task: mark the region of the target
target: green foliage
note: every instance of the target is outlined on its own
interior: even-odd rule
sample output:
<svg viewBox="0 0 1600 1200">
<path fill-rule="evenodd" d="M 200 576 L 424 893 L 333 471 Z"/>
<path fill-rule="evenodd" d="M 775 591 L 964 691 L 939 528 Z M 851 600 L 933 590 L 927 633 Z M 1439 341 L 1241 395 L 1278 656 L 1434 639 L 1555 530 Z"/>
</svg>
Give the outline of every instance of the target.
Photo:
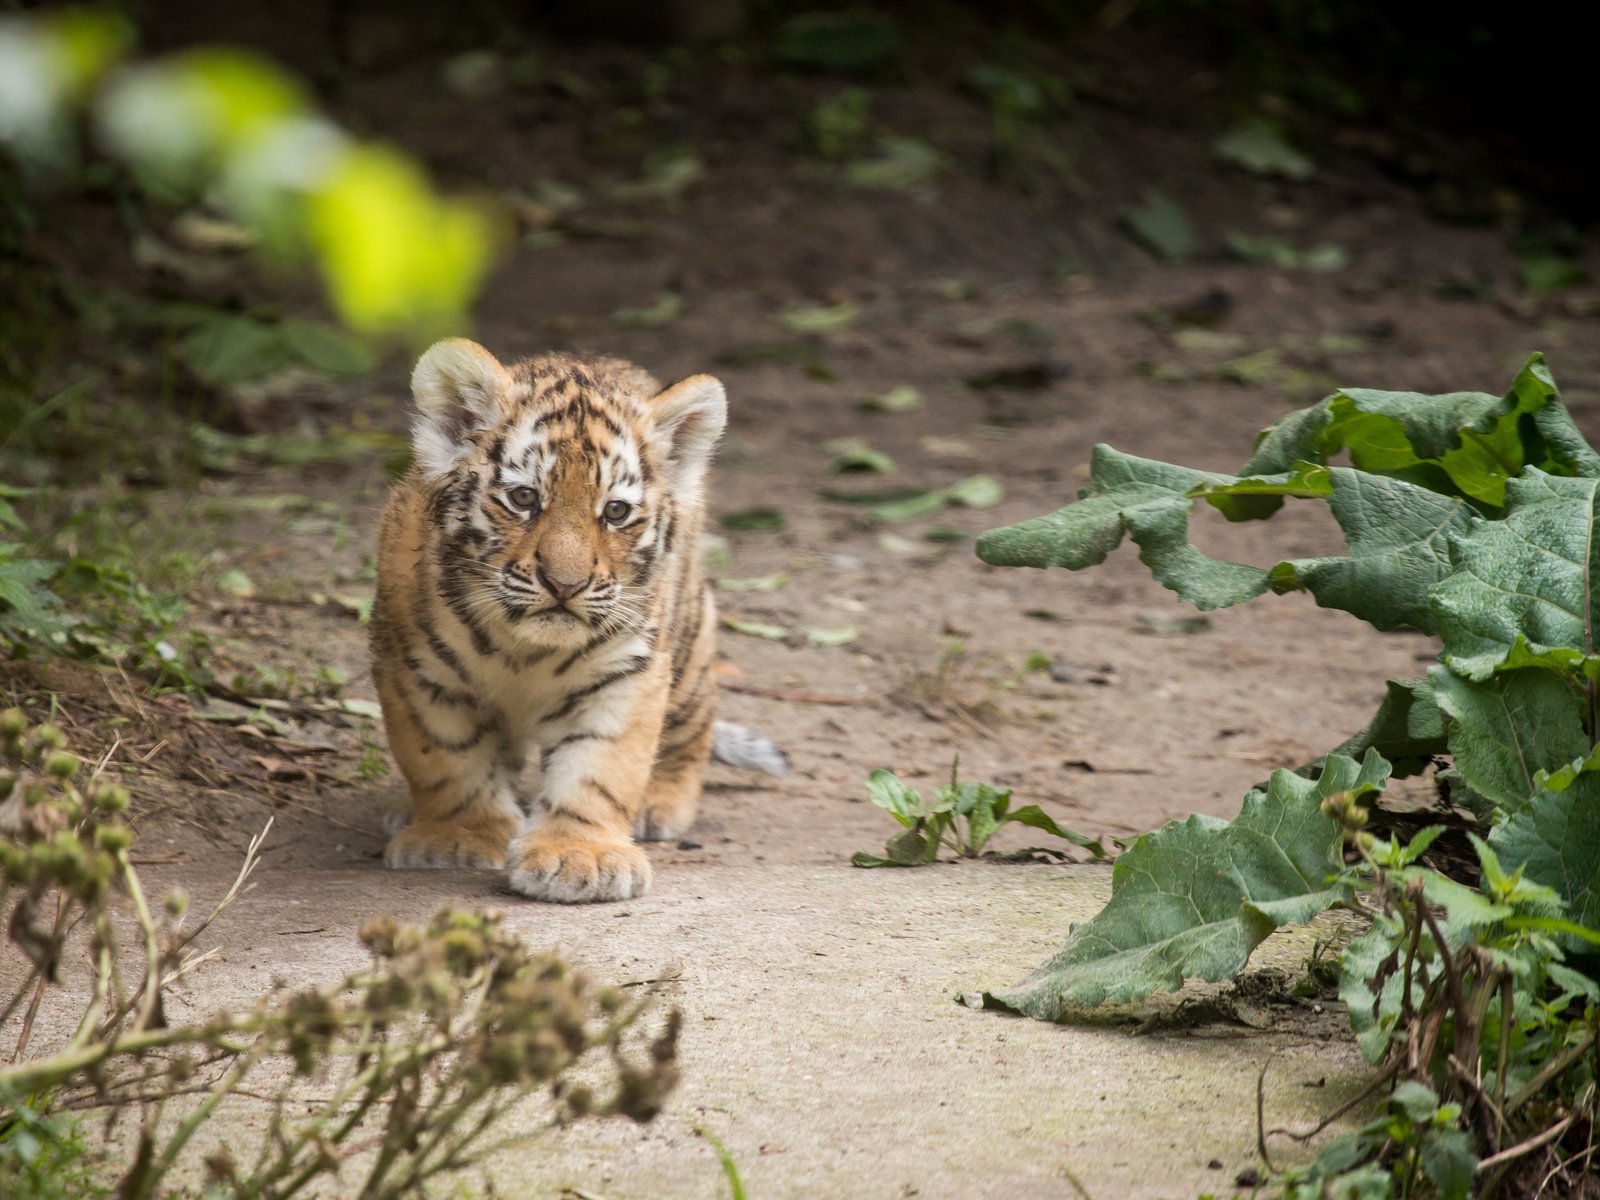
<svg viewBox="0 0 1600 1200">
<path fill-rule="evenodd" d="M 92 508 L 73 517 L 54 539 L 36 538 L 37 548 L 29 551 L 17 543 L 0 543 L 0 636 L 12 654 L 42 653 L 116 664 L 161 686 L 200 691 L 216 683 L 209 665 L 210 647 L 204 636 L 180 628 L 188 607 L 182 593 L 201 570 L 197 560 L 186 554 L 163 555 L 154 552 L 147 538 L 136 547 L 128 541 L 126 503 Z M 23 519 L 11 512 L 0 514 L 0 523 L 11 523 L 26 535 Z M 73 549 L 51 548 L 62 540 L 71 540 Z"/>
<path fill-rule="evenodd" d="M 331 1186 L 375 1200 L 421 1195 L 431 1179 L 455 1179 L 487 1153 L 525 1142 L 540 1131 L 498 1136 L 497 1123 L 524 1098 L 543 1092 L 553 1103 L 553 1125 L 610 1113 L 650 1121 L 674 1086 L 678 1015 L 672 1012 L 653 1036 L 636 1028 L 650 1004 L 595 985 L 554 956 L 533 955 L 490 913 L 444 909 L 422 928 L 376 917 L 359 931 L 371 963 L 328 985 L 284 985 L 238 1009 L 175 1025 L 169 1018 L 174 984 L 197 968 L 194 942 L 239 893 L 256 861 L 263 836 L 253 840 L 235 885 L 207 917 L 186 925 L 187 897 L 176 889 L 152 907 L 132 861 L 127 790 L 85 769 L 55 725 L 30 726 L 22 711 L 0 712 L 0 903 L 16 965 L 0 998 L 0 1026 L 20 1030 L 0 1069 L 0 1189 L 7 1198 L 110 1194 L 130 1200 L 175 1194 L 175 1173 L 231 1098 L 247 1092 L 268 1103 L 271 1133 L 249 1154 L 221 1139 L 206 1149 L 207 1194 L 286 1197 Z M 30 1055 L 39 1000 L 62 988 L 58 972 L 70 945 L 75 956 L 85 944 L 92 980 L 80 1017 L 56 1046 Z M 97 1156 L 65 1115 L 90 1105 L 108 1113 L 107 1131 L 135 1130 L 131 1150 Z M 138 953 L 119 952 L 119 933 L 132 919 Z M 318 1096 L 308 1102 L 300 1081 L 315 1076 Z M 624 1053 L 642 1040 L 644 1055 Z M 582 1083 L 568 1076 L 584 1063 Z"/>
<path fill-rule="evenodd" d="M 1291 1195 L 1388 1194 L 1491 1195 L 1524 1154 L 1557 1155 L 1569 1129 L 1581 1148 L 1594 1136 L 1595 1079 L 1584 1061 L 1600 1011 L 1600 657 L 1595 651 L 1600 459 L 1578 433 L 1541 358 L 1533 357 L 1502 396 L 1472 392 L 1431 396 L 1346 388 L 1266 429 L 1238 476 L 1205 473 L 1096 448 L 1090 485 L 1075 505 L 979 538 L 979 556 L 998 565 L 1091 567 L 1128 537 L 1158 581 L 1202 609 L 1300 589 L 1381 629 L 1411 628 L 1439 635 L 1443 652 L 1424 680 L 1392 681 L 1373 721 L 1336 751 L 1251 793 L 1232 823 L 1196 816 L 1139 839 L 1116 864 L 1111 902 L 1027 980 L 982 1002 L 1059 1020 L 1074 1006 L 1133 1000 L 1192 978 L 1227 978 L 1272 929 L 1366 893 L 1375 924 L 1344 955 L 1342 988 L 1361 1047 L 1400 1086 L 1384 1118 L 1329 1151 L 1310 1175 L 1290 1178 Z M 1270 517 L 1288 497 L 1327 505 L 1346 538 L 1347 554 L 1258 566 L 1209 559 L 1187 541 L 1192 506 L 1203 499 L 1232 521 Z M 1478 887 L 1451 880 L 1420 861 L 1442 830 L 1430 828 L 1406 845 L 1364 831 L 1392 769 L 1407 775 L 1438 765 L 1440 786 L 1480 820 Z M 1552 1099 L 1573 1115 L 1541 1126 Z M 1355 848 L 1357 862 L 1342 868 L 1341 840 Z"/>
<path fill-rule="evenodd" d="M 1239 124 L 1213 142 L 1213 150 L 1218 158 L 1254 174 L 1300 180 L 1308 179 L 1315 173 L 1315 165 L 1309 158 L 1289 144 L 1281 129 L 1272 123 L 1258 118 Z"/>
<path fill-rule="evenodd" d="M 1121 214 L 1123 226 L 1132 238 L 1157 257 L 1166 261 L 1180 261 L 1193 256 L 1199 248 L 1198 236 L 1186 211 L 1173 197 L 1162 191 L 1153 188 L 1147 190 L 1139 203 L 1127 207 Z"/>
<path fill-rule="evenodd" d="M 848 87 L 814 105 L 808 117 L 807 127 L 812 146 L 819 157 L 829 162 L 842 162 L 857 156 L 865 146 L 870 128 L 871 93 L 860 87 Z"/>
<path fill-rule="evenodd" d="M 11 1200 L 73 1200 L 111 1195 L 104 1167 L 79 1128 L 83 1118 L 58 1116 L 47 1113 L 43 1101 L 20 1104 L 6 1113 L 5 1122 L 0 1129 L 0 1194 Z"/>
<path fill-rule="evenodd" d="M 149 62 L 121 63 L 134 38 L 126 18 L 108 12 L 68 9 L 33 17 L 9 17 L 0 22 L 0 60 L 14 77 L 0 96 L 0 142 L 11 147 L 20 165 L 37 181 L 58 183 L 72 173 L 80 156 L 74 133 L 81 112 L 108 153 L 161 202 L 184 202 L 205 196 L 240 223 L 270 256 L 311 258 L 339 315 L 355 329 L 427 335 L 459 324 L 488 266 L 494 241 L 492 221 L 478 207 L 436 195 L 417 164 L 389 147 L 357 141 L 315 112 L 300 84 L 276 66 L 243 50 L 224 47 L 195 48 Z"/>
<path fill-rule="evenodd" d="M 927 800 L 888 770 L 875 770 L 868 779 L 868 794 L 872 803 L 888 812 L 904 829 L 886 842 L 885 858 L 858 851 L 851 859 L 856 867 L 919 866 L 936 861 L 941 846 L 970 859 L 982 856 L 986 844 L 1005 824 L 1015 823 L 1051 834 L 1084 849 L 1097 859 L 1106 857 L 1100 843 L 1059 826 L 1035 804 L 1011 810 L 1011 789 L 957 779 L 959 757 L 952 762 L 950 782 L 936 790 L 933 800 Z"/>
<path fill-rule="evenodd" d="M 1361 1129 L 1330 1144 L 1309 1168 L 1288 1172 L 1283 1182 L 1283 1200 L 1320 1200 L 1332 1196 L 1353 1200 L 1391 1200 L 1398 1179 L 1402 1198 L 1426 1193 L 1442 1200 L 1468 1200 L 1478 1160 L 1469 1136 L 1459 1125 L 1462 1110 L 1458 1104 L 1442 1103 L 1434 1090 L 1423 1082 L 1409 1081 L 1397 1087 L 1381 1106 L 1381 1113 Z M 1377 1165 L 1386 1155 L 1387 1166 Z"/>
<path fill-rule="evenodd" d="M 845 73 L 867 73 L 885 66 L 901 52 L 901 38 L 897 24 L 885 14 L 865 9 L 836 11 L 817 11 L 798 14 L 787 19 L 778 29 L 774 52 L 780 63 L 806 70 Z"/>
<path fill-rule="evenodd" d="M 1197 814 L 1139 838 L 1116 861 L 1111 902 L 1096 917 L 1076 928 L 1063 949 L 1015 987 L 976 998 L 985 1006 L 1007 1009 L 1048 1020 L 1062 1020 L 1070 1008 L 1143 999 L 1153 991 L 1177 989 L 1186 978 L 1229 979 L 1243 969 L 1254 947 L 1280 925 L 1303 921 L 1350 896 L 1349 885 L 1329 879 L 1339 870 L 1340 825 L 1323 812 L 1323 804 L 1336 795 L 1364 796 L 1382 790 L 1390 766 L 1373 751 L 1363 763 L 1332 754 L 1316 782 L 1280 769 L 1264 790 L 1251 791 L 1233 822 Z"/>
</svg>

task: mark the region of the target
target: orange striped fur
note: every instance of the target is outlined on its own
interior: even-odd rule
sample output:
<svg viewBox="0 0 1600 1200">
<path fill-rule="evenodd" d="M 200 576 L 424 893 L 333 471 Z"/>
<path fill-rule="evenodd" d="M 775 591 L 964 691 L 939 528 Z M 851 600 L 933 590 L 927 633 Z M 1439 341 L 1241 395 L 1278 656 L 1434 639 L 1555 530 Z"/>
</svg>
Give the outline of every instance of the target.
<svg viewBox="0 0 1600 1200">
<path fill-rule="evenodd" d="M 393 489 L 384 513 L 371 632 L 374 669 L 392 753 L 411 788 L 411 822 L 393 836 L 384 855 L 389 867 L 507 866 L 511 888 L 532 898 L 572 903 L 624 899 L 642 894 L 652 881 L 649 859 L 634 841 L 677 837 L 694 818 L 712 734 L 715 705 L 713 602 L 697 564 L 706 471 L 726 416 L 722 384 L 701 374 L 664 389 L 644 371 L 620 360 L 548 355 L 505 366 L 473 342 L 453 338 L 430 348 L 415 367 L 414 467 Z M 537 787 L 522 790 L 523 764 L 537 753 Z"/>
</svg>

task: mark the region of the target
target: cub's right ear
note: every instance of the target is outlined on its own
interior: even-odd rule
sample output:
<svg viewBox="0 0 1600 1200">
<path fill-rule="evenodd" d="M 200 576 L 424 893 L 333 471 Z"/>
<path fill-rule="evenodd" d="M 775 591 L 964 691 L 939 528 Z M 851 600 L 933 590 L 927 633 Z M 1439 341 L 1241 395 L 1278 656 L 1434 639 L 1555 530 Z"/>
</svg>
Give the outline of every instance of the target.
<svg viewBox="0 0 1600 1200">
<path fill-rule="evenodd" d="M 474 431 L 493 427 L 503 418 L 501 399 L 512 384 L 511 376 L 493 355 L 471 340 L 453 338 L 437 342 L 422 355 L 412 374 L 412 390 L 418 413 L 413 425 L 413 445 L 416 462 L 427 474 L 440 475 L 448 473 L 470 449 L 468 438 Z"/>
</svg>

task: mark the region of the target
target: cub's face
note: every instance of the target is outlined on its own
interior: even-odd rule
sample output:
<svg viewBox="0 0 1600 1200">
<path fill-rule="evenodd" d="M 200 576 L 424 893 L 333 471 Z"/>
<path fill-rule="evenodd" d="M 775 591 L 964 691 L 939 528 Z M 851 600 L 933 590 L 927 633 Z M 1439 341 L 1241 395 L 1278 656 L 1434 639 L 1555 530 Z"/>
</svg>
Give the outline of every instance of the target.
<svg viewBox="0 0 1600 1200">
<path fill-rule="evenodd" d="M 677 517 L 701 505 L 705 468 L 726 416 L 723 390 L 716 380 L 699 375 L 661 392 L 644 373 L 612 360 L 585 362 L 563 356 L 529 360 L 508 370 L 475 344 L 454 339 L 431 348 L 419 363 L 412 381 L 420 413 L 414 433 L 417 467 L 433 488 L 431 509 L 444 597 L 465 621 L 506 628 L 522 641 L 554 645 L 579 644 L 642 625 L 674 551 Z"/>
</svg>

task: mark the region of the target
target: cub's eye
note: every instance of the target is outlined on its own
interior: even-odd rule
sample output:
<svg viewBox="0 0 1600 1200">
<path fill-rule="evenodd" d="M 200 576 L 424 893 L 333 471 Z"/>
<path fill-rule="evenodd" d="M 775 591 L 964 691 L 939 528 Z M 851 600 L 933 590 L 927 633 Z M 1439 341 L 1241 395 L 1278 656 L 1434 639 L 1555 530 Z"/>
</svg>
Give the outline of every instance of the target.
<svg viewBox="0 0 1600 1200">
<path fill-rule="evenodd" d="M 605 519 L 613 525 L 619 525 L 628 519 L 634 509 L 629 503 L 619 500 L 612 500 L 605 505 L 603 512 Z"/>
<path fill-rule="evenodd" d="M 507 490 L 502 497 L 507 506 L 514 511 L 532 514 L 537 512 L 539 508 L 539 499 L 537 490 L 529 486 L 520 486 Z"/>
</svg>

